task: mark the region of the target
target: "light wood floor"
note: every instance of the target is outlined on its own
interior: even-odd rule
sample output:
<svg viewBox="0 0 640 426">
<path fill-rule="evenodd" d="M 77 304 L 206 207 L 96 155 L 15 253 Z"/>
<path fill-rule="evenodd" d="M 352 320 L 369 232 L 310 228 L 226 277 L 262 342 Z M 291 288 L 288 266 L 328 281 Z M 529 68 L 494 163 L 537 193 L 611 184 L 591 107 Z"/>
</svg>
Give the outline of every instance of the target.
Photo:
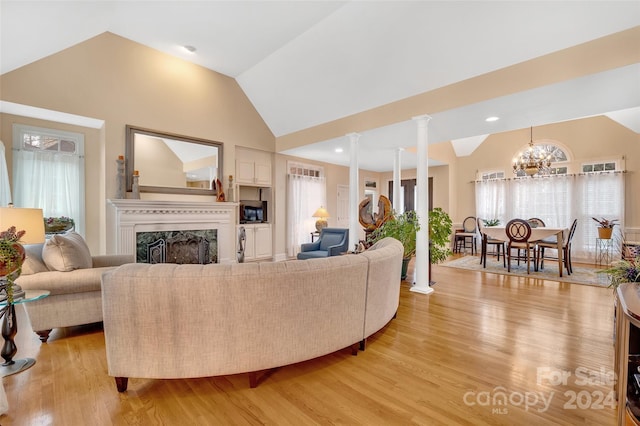
<svg viewBox="0 0 640 426">
<path fill-rule="evenodd" d="M 113 378 L 107 376 L 103 334 L 100 325 L 54 330 L 49 342 L 42 345 L 29 328 L 23 309 L 19 308 L 18 357 L 36 357 L 37 365 L 21 374 L 3 378 L 11 411 L 0 417 L 1 425 L 243 425 L 247 424 L 294 425 L 320 424 L 375 425 L 469 425 L 615 425 L 616 410 L 606 405 L 613 387 L 606 379 L 613 367 L 613 298 L 611 289 L 480 273 L 433 266 L 434 293 L 428 296 L 410 292 L 408 282 L 402 282 L 400 307 L 396 319 L 369 340 L 365 351 L 353 357 L 347 349 L 310 361 L 276 369 L 254 389 L 249 388 L 247 374 L 187 380 L 152 380 L 130 379 L 127 393 L 118 394 Z M 553 385 L 548 379 L 564 372 L 572 374 L 564 384 Z M 548 407 L 533 398 L 533 394 L 551 401 Z M 497 405 L 501 394 L 508 398 L 506 405 Z M 538 368 L 547 368 L 547 374 L 538 375 Z M 525 408 L 524 399 L 529 398 L 530 406 Z M 583 383 L 588 373 L 591 383 Z"/>
</svg>

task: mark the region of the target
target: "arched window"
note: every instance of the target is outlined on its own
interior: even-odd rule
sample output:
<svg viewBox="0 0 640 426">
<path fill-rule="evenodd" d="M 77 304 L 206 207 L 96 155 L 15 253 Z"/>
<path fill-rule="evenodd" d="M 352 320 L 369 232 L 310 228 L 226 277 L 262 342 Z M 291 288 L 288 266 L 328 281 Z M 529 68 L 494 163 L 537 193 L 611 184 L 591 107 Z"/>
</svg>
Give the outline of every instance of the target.
<svg viewBox="0 0 640 426">
<path fill-rule="evenodd" d="M 514 155 L 514 158 L 521 158 L 525 160 L 532 158 L 549 158 L 551 165 L 549 168 L 545 169 L 545 174 L 568 174 L 568 169 L 567 164 L 568 160 L 568 156 L 563 148 L 548 141 L 544 141 L 533 145 L 533 149 L 529 148 Z M 523 177 L 528 175 L 522 170 L 518 170 L 514 173 L 518 177 Z"/>
</svg>

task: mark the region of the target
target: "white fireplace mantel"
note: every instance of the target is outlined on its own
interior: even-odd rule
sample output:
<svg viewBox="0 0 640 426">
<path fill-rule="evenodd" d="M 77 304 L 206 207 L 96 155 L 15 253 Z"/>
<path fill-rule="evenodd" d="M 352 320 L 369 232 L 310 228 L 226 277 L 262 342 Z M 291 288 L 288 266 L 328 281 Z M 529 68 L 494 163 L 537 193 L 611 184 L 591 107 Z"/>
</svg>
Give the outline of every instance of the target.
<svg viewBox="0 0 640 426">
<path fill-rule="evenodd" d="M 108 239 L 107 251 L 111 253 L 124 254 L 136 254 L 136 232 L 145 232 L 183 230 L 197 230 L 216 229 L 218 241 L 218 258 L 220 263 L 231 263 L 236 262 L 236 234 L 235 220 L 237 216 L 237 203 L 227 202 L 214 202 L 164 201 L 129 199 L 107 200 L 107 230 L 110 235 L 114 235 L 115 239 Z"/>
</svg>

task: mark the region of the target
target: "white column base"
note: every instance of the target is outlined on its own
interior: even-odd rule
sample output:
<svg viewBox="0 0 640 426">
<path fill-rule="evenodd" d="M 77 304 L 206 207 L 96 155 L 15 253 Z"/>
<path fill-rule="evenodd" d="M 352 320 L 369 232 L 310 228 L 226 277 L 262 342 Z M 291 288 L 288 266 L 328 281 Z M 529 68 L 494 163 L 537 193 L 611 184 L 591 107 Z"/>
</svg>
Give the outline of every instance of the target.
<svg viewBox="0 0 640 426">
<path fill-rule="evenodd" d="M 427 285 L 415 285 L 410 288 L 410 292 L 414 292 L 424 294 L 430 294 L 434 292 L 433 288 Z"/>
</svg>

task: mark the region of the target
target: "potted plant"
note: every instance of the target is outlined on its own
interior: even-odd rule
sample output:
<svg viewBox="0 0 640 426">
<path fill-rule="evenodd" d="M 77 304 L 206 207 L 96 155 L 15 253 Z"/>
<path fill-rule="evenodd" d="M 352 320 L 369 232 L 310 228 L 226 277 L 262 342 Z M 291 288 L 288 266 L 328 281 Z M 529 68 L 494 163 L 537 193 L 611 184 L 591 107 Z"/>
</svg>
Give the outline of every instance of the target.
<svg viewBox="0 0 640 426">
<path fill-rule="evenodd" d="M 485 227 L 497 226 L 500 224 L 500 220 L 498 219 L 483 219 L 483 223 Z"/>
<path fill-rule="evenodd" d="M 430 261 L 433 265 L 444 261 L 451 255 L 450 244 L 450 236 L 452 232 L 452 221 L 449 215 L 438 206 L 429 212 L 430 242 Z"/>
<path fill-rule="evenodd" d="M 5 291 L 8 305 L 13 304 L 14 294 L 14 280 L 20 275 L 22 264 L 25 258 L 25 252 L 24 248 L 19 242 L 20 238 L 25 234 L 25 231 L 16 231 L 15 225 L 7 230 L 0 233 L 0 277 L 2 277 L 2 284 L 0 289 Z"/>
<path fill-rule="evenodd" d="M 609 275 L 610 283 L 609 287 L 613 288 L 615 290 L 620 284 L 632 282 L 640 283 L 640 257 L 636 257 L 630 260 L 625 259 L 614 262 L 609 268 L 597 271 L 597 273 L 605 273 Z"/>
<path fill-rule="evenodd" d="M 409 210 L 399 215 L 393 214 L 380 226 L 371 233 L 370 240 L 372 244 L 386 237 L 391 237 L 396 239 L 401 242 L 404 248 L 401 279 L 405 279 L 407 274 L 408 263 L 415 254 L 416 248 L 416 236 L 417 232 L 420 228 L 418 217 L 415 211 Z"/>
<path fill-rule="evenodd" d="M 618 219 L 609 220 L 604 218 L 599 219 L 592 217 L 593 220 L 597 222 L 600 226 L 598 228 L 599 239 L 610 239 L 612 235 L 613 229 Z"/>
<path fill-rule="evenodd" d="M 44 218 L 45 233 L 50 234 L 63 233 L 73 228 L 75 224 L 73 219 L 65 216 L 59 217 L 48 217 Z"/>
<path fill-rule="evenodd" d="M 372 232 L 370 239 L 372 244 L 386 237 L 391 237 L 396 239 L 402 243 L 404 248 L 401 279 L 405 279 L 407 275 L 408 263 L 415 254 L 416 250 L 416 237 L 417 233 L 420 229 L 418 217 L 415 211 L 411 210 L 405 212 L 400 215 L 393 215 L 387 220 L 382 225 Z M 430 243 L 430 247 L 429 251 L 431 263 L 439 263 L 445 261 L 450 254 L 449 243 L 450 235 L 452 231 L 452 222 L 448 214 L 440 208 L 435 208 L 429 213 Z"/>
</svg>

